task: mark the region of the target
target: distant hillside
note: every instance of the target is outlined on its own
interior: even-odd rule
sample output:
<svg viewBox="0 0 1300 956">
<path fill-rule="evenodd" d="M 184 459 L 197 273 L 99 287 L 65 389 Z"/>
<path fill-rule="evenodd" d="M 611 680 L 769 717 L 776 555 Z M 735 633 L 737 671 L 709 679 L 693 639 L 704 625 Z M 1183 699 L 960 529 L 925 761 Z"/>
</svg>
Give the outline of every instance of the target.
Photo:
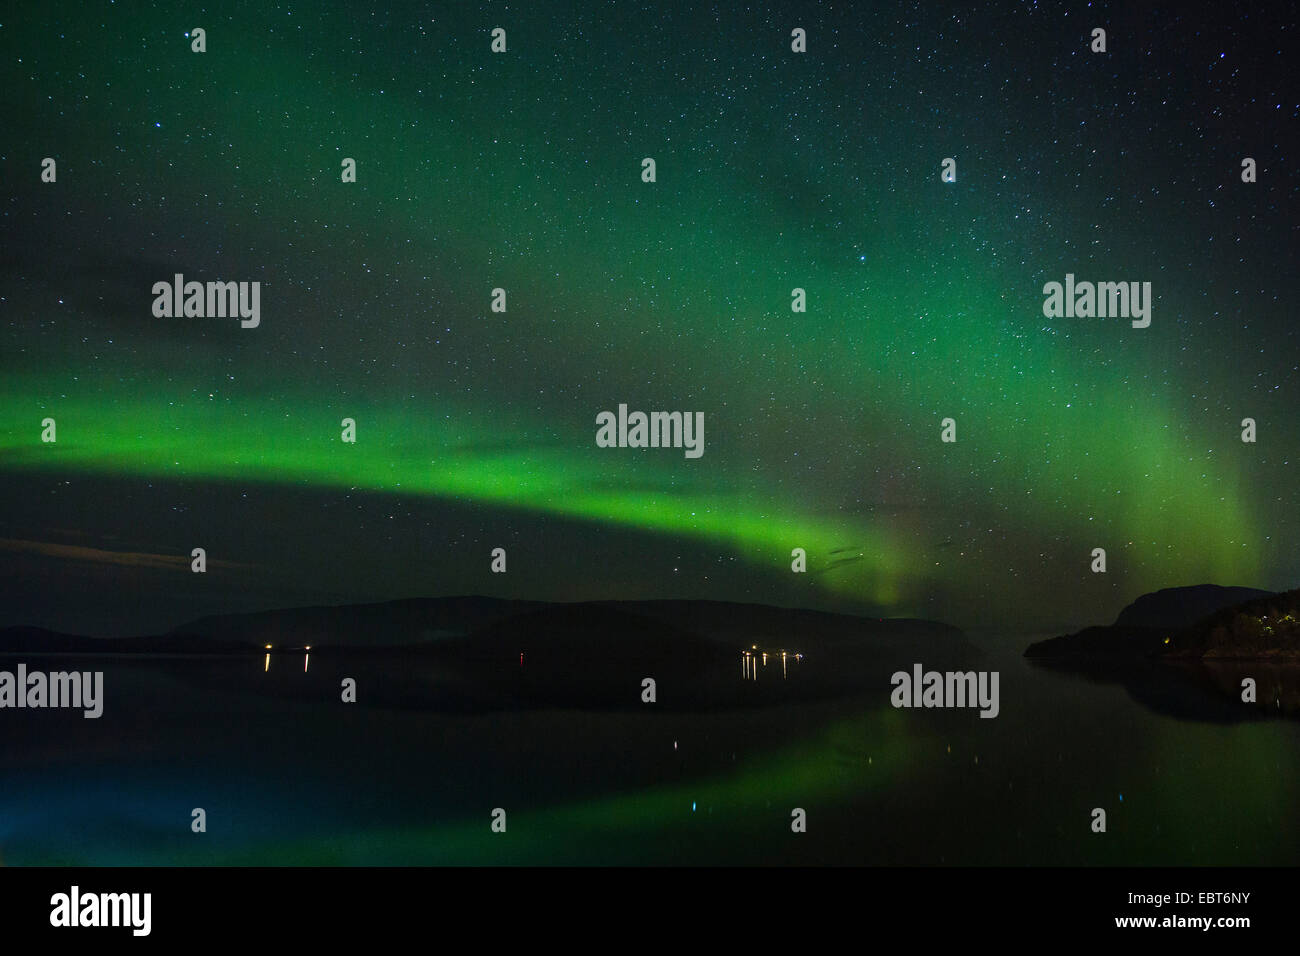
<svg viewBox="0 0 1300 956">
<path fill-rule="evenodd" d="M 965 635 L 957 628 L 943 623 L 919 619 L 870 617 L 802 609 L 718 601 L 650 600 L 644 601 L 607 602 L 732 645 L 754 640 L 785 644 L 797 643 L 805 635 L 821 644 L 858 643 L 869 637 L 873 642 L 894 640 L 909 646 L 930 641 L 948 647 L 965 644 Z"/>
<path fill-rule="evenodd" d="M 122 639 L 94 639 L 17 627 L 0 633 L 0 652 L 64 651 L 260 655 L 268 643 L 275 652 L 293 652 L 310 644 L 313 668 L 374 666 L 367 681 L 375 700 L 398 706 L 464 711 L 531 708 L 642 709 L 646 678 L 655 680 L 655 705 L 668 709 L 710 710 L 829 699 L 888 688 L 891 674 L 919 663 L 938 669 L 971 666 L 982 654 L 955 627 L 921 620 L 860 617 L 806 610 L 710 601 L 663 601 L 546 603 L 478 597 L 449 597 L 352 606 L 300 608 L 199 619 L 162 635 Z"/>
<path fill-rule="evenodd" d="M 0 652 L 27 653 L 45 652 L 134 653 L 237 653 L 271 644 L 277 648 L 308 645 L 361 648 L 426 643 L 449 637 L 462 636 L 508 616 L 546 606 L 536 602 L 469 596 L 410 600 L 332 607 L 322 606 L 205 617 L 180 626 L 164 634 L 121 638 L 102 638 L 65 634 L 34 627 L 13 627 L 0 630 Z"/>
<path fill-rule="evenodd" d="M 1229 659 L 1271 659 L 1300 658 L 1300 589 L 1276 594 L 1270 594 L 1215 612 L 1193 626 L 1172 635 L 1158 649 L 1162 656 L 1172 658 Z"/>
<path fill-rule="evenodd" d="M 617 674 L 631 678 L 642 676 L 649 664 L 659 673 L 688 673 L 733 657 L 739 650 L 707 640 L 696 634 L 644 616 L 619 605 L 604 603 L 576 603 L 544 606 L 495 622 L 466 636 L 441 642 L 436 652 L 463 662 L 512 662 L 523 653 L 529 677 L 569 681 L 576 673 L 594 681 Z"/>
<path fill-rule="evenodd" d="M 542 655 L 621 654 L 626 648 L 639 661 L 649 655 L 699 663 L 716 659 L 720 648 L 730 655 L 752 643 L 811 652 L 834 648 L 840 661 L 924 654 L 926 662 L 960 658 L 978 653 L 959 630 L 941 623 L 910 619 L 887 619 L 729 602 L 673 600 L 658 601 L 546 603 L 475 596 L 459 596 L 333 607 L 295 608 L 201 618 L 161 635 L 109 639 L 69 635 L 24 626 L 0 631 L 0 652 L 81 651 L 192 653 L 236 653 L 270 644 L 279 649 L 310 645 L 322 651 L 409 647 L 456 652 L 466 660 L 497 655 L 526 642 Z"/>
<path fill-rule="evenodd" d="M 1122 610 L 1114 625 L 1090 627 L 1074 634 L 1065 635 L 1034 643 L 1025 651 L 1025 656 L 1033 658 L 1119 658 L 1136 659 L 1167 653 L 1166 638 L 1192 627 L 1207 616 L 1239 604 L 1244 600 L 1267 600 L 1276 596 L 1253 588 L 1227 587 L 1208 584 L 1164 589 L 1143 595 Z M 1264 642 L 1257 642 L 1257 647 L 1264 648 Z"/>
<path fill-rule="evenodd" d="M 263 644 L 367 647 L 418 644 L 464 635 L 511 616 L 547 606 L 543 603 L 474 596 L 436 597 L 367 604 L 295 608 L 202 618 L 174 629 L 170 635 L 200 637 L 212 641 L 229 641 L 259 646 Z"/>
<path fill-rule="evenodd" d="M 20 626 L 0 629 L 0 653 L 27 654 L 52 653 L 166 653 L 178 654 L 207 653 L 217 654 L 238 653 L 250 650 L 250 645 L 232 640 L 211 640 L 191 635 L 152 635 L 122 638 L 101 638 L 61 633 L 40 628 Z"/>
<path fill-rule="evenodd" d="M 1210 584 L 1168 588 L 1142 595 L 1122 610 L 1115 622 L 1115 626 L 1180 629 L 1191 626 L 1218 610 L 1270 595 L 1272 592 L 1246 587 L 1226 587 Z"/>
</svg>

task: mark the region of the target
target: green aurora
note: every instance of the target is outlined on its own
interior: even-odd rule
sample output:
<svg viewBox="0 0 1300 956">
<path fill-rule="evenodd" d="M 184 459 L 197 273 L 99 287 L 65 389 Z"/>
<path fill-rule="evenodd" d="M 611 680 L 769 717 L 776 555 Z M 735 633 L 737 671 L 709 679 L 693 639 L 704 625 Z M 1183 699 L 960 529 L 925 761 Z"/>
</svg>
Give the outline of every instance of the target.
<svg viewBox="0 0 1300 956">
<path fill-rule="evenodd" d="M 798 61 L 784 55 L 779 31 L 763 49 L 745 15 L 722 31 L 703 12 L 659 39 L 619 34 L 616 13 L 512 11 L 508 54 L 487 53 L 487 23 L 464 11 L 433 24 L 413 6 L 356 45 L 347 11 L 303 16 L 241 6 L 238 31 L 212 20 L 207 54 L 190 53 L 185 22 L 115 11 L 112 20 L 67 15 L 56 46 L 29 45 L 37 25 L 4 24 L 24 56 L 3 77 L 23 133 L 3 157 L 6 181 L 27 180 L 7 217 L 36 245 L 11 256 L 0 381 L 0 453 L 6 475 L 213 481 L 411 496 L 627 530 L 729 554 L 766 582 L 788 574 L 792 547 L 811 556 L 804 601 L 924 614 L 936 592 L 966 621 L 1014 607 L 1025 619 L 1101 618 L 1143 589 L 1204 581 L 1281 588 L 1295 583 L 1295 481 L 1294 352 L 1268 345 L 1286 326 L 1287 249 L 1266 242 L 1285 222 L 1271 186 L 1220 199 L 1261 233 L 1234 237 L 1239 263 L 1212 262 L 1216 224 L 1190 203 L 1222 156 L 1190 158 L 1182 181 L 1164 182 L 1148 161 L 1164 142 L 1142 116 L 1130 115 L 1120 137 L 1091 145 L 1030 94 L 968 72 L 954 80 L 897 52 L 860 64 L 833 50 Z M 1124 320 L 1044 320 L 1040 288 L 1070 270 L 1083 277 L 1152 278 L 1156 292 L 1151 329 L 1132 330 Z M 705 412 L 705 455 L 595 448 L 595 414 L 618 404 Z M 152 317 L 149 285 L 172 275 L 262 281 L 262 326 L 242 331 L 233 320 Z M 1071 114 L 1113 119 L 1123 80 L 1095 76 Z M 1092 548 L 1108 549 L 1111 581 L 1088 580 Z M 38 159 L 59 157 L 58 185 L 36 183 Z M 673 576 L 647 566 L 648 587 L 672 597 Z M 337 182 L 341 157 L 358 159 L 358 183 Z M 1258 446 L 1238 440 L 1245 416 L 1261 422 Z M 958 182 L 939 182 L 939 159 L 957 156 Z M 357 419 L 357 445 L 339 441 L 341 418 Z M 494 287 L 508 289 L 507 314 L 487 309 Z M 656 157 L 658 182 L 640 182 L 641 157 Z M 790 312 L 791 288 L 807 289 L 808 313 Z M 58 444 L 39 442 L 44 417 L 57 419 Z M 956 419 L 958 442 L 940 443 L 940 419 Z M 7 536 L 41 538 L 13 514 Z M 1027 120 L 1017 147 L 1003 126 L 1023 114 Z"/>
</svg>

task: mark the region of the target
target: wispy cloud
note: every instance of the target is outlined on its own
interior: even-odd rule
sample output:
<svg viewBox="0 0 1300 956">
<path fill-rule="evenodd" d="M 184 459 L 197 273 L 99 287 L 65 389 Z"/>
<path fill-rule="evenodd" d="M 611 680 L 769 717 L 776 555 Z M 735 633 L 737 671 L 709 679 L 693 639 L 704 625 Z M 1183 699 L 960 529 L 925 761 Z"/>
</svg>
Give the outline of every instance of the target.
<svg viewBox="0 0 1300 956">
<path fill-rule="evenodd" d="M 188 570 L 191 560 L 190 554 L 168 554 L 140 552 L 115 551 L 83 546 L 4 538 L 0 538 L 0 551 L 33 554 L 48 558 L 135 567 Z M 254 565 L 208 558 L 207 564 L 211 566 L 229 568 L 250 568 Z"/>
</svg>

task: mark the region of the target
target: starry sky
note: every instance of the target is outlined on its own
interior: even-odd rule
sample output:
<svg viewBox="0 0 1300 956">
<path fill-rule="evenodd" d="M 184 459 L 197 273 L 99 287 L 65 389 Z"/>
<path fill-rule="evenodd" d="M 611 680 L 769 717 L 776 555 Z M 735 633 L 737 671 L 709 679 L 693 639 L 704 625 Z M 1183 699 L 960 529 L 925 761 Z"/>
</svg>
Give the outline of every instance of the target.
<svg viewBox="0 0 1300 956">
<path fill-rule="evenodd" d="M 759 601 L 1011 629 L 1101 624 L 1145 590 L 1206 582 L 1283 589 L 1300 584 L 1296 182 L 1291 170 L 1300 104 L 1286 64 L 1296 51 L 1293 9 L 1014 3 L 973 13 L 962 4 L 539 3 L 275 4 L 24 3 L 1 18 L 0 218 L 0 623 L 131 634 L 222 611 L 468 593 L 564 600 L 661 597 Z M 151 287 L 181 272 L 187 280 L 260 281 L 261 325 L 214 317 L 155 318 Z M 597 448 L 595 416 L 618 408 L 704 412 L 705 450 Z M 1152 282 L 1151 327 L 1116 318 L 1044 318 L 1043 283 L 1077 280 Z M 206 548 L 208 573 L 190 573 L 191 548 Z M 507 549 L 508 573 L 490 573 L 494 547 Z M 1107 53 L 1089 51 L 1093 27 L 1107 29 Z M 807 549 L 808 573 L 791 573 L 794 547 Z M 1257 420 L 1258 442 L 1241 442 L 1242 418 Z M 207 52 L 191 52 L 191 28 L 205 28 Z M 1240 181 L 1245 156 L 1257 160 L 1258 182 Z M 356 419 L 356 444 L 340 440 L 342 418 Z M 1096 547 L 1107 549 L 1107 573 L 1089 571 Z M 791 52 L 793 28 L 807 30 L 807 53 Z M 57 420 L 57 443 L 41 442 L 43 418 Z M 57 159 L 57 182 L 40 181 L 45 156 Z M 357 182 L 341 183 L 342 159 L 356 159 Z M 490 51 L 492 28 L 506 30 L 506 53 Z M 945 417 L 956 420 L 957 442 L 939 441 Z M 793 288 L 806 289 L 807 312 L 791 311 Z M 491 310 L 493 288 L 506 289 L 506 312 Z M 939 178 L 946 157 L 956 159 L 956 183 Z M 643 158 L 656 160 L 656 182 L 642 182 Z"/>
</svg>

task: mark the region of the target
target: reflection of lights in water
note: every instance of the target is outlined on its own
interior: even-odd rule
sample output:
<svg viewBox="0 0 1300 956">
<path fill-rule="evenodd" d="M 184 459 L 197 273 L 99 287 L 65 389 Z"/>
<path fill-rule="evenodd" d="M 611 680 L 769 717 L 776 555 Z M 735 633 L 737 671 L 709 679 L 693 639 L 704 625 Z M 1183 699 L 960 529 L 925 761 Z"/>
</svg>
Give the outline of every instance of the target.
<svg viewBox="0 0 1300 956">
<path fill-rule="evenodd" d="M 760 663 L 766 668 L 769 655 L 780 654 L 782 666 L 782 679 L 788 679 L 789 661 L 802 662 L 804 654 L 800 653 L 794 653 L 782 648 L 769 651 L 757 651 L 757 645 L 751 645 L 751 649 L 742 651 L 742 678 L 756 680 Z"/>
<path fill-rule="evenodd" d="M 264 668 L 264 672 L 269 672 L 269 665 L 270 655 L 268 652 L 265 656 Z"/>
</svg>

